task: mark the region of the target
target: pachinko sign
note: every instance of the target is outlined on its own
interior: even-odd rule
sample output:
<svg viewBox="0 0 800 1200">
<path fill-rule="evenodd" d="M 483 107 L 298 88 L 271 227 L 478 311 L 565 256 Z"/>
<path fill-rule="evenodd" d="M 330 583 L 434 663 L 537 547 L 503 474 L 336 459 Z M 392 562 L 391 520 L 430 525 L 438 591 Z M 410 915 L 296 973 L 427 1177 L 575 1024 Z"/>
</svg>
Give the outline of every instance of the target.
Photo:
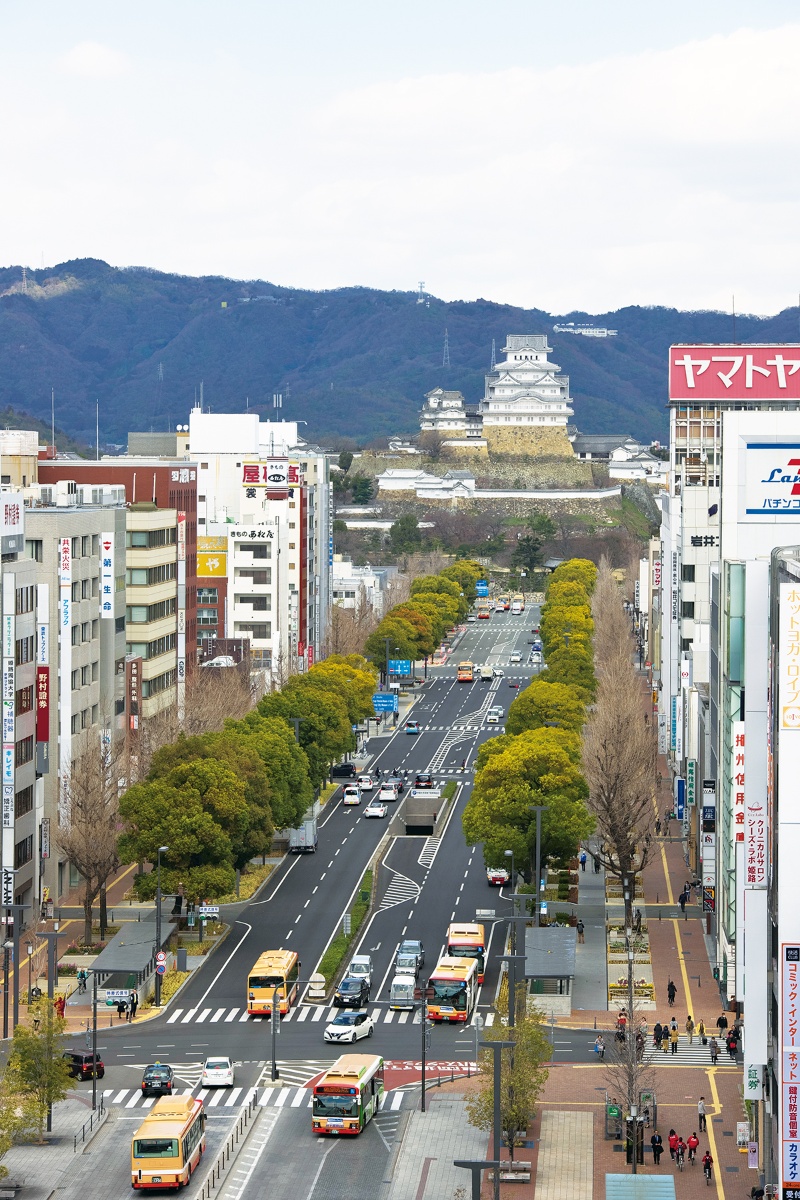
<svg viewBox="0 0 800 1200">
<path fill-rule="evenodd" d="M 744 515 L 777 517 L 784 516 L 800 517 L 800 441 L 772 443 L 756 442 L 746 444 L 744 448 Z"/>
</svg>

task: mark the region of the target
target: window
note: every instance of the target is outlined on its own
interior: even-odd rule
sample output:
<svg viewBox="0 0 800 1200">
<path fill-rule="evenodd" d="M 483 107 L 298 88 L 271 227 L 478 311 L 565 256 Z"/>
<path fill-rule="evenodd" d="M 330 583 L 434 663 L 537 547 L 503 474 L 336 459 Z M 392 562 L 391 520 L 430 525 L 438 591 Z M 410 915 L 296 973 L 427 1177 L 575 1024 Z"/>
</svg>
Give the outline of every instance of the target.
<svg viewBox="0 0 800 1200">
<path fill-rule="evenodd" d="M 694 583 L 695 581 L 695 564 L 683 564 L 681 572 L 681 578 L 683 582 Z"/>
<path fill-rule="evenodd" d="M 81 644 L 81 633 L 80 626 L 76 624 L 72 626 L 71 633 L 71 645 L 76 646 Z"/>
<path fill-rule="evenodd" d="M 93 579 L 88 578 L 81 581 L 81 598 L 84 599 L 90 598 L 92 594 L 92 587 Z"/>
<path fill-rule="evenodd" d="M 34 752 L 34 739 L 32 734 L 28 737 L 23 739 L 16 743 L 15 750 L 15 765 L 18 767 L 32 761 Z"/>
<path fill-rule="evenodd" d="M 235 597 L 235 603 L 242 605 L 251 605 L 254 611 L 269 611 L 271 608 L 271 596 L 240 595 Z"/>
<path fill-rule="evenodd" d="M 92 724 L 96 724 L 98 720 L 99 708 L 98 704 L 94 704 L 91 709 L 91 718 Z"/>
<path fill-rule="evenodd" d="M 682 638 L 681 641 L 681 650 L 683 653 L 687 653 L 691 650 L 693 642 L 693 638 Z"/>
<path fill-rule="evenodd" d="M 72 690 L 77 690 L 80 686 L 80 672 L 77 668 L 71 672 L 71 686 Z"/>
<path fill-rule="evenodd" d="M 77 581 L 72 583 L 71 588 L 71 598 L 74 603 L 80 600 L 80 582 Z"/>
<path fill-rule="evenodd" d="M 94 640 L 99 636 L 99 618 L 94 618 L 91 623 L 91 635 Z M 123 622 L 123 630 L 124 628 L 124 620 Z"/>
<path fill-rule="evenodd" d="M 89 665 L 81 667 L 81 682 L 82 686 L 86 686 L 90 683 L 91 679 L 91 669 Z"/>
<path fill-rule="evenodd" d="M 151 530 L 133 530 L 128 533 L 126 539 L 128 546 L 132 548 L 156 548 L 168 545 L 175 545 L 177 538 L 177 529 L 173 526 L 166 528 Z"/>
<path fill-rule="evenodd" d="M 205 625 L 217 625 L 219 620 L 217 608 L 202 608 L 197 610 L 197 624 L 202 626 Z"/>
<path fill-rule="evenodd" d="M 255 640 L 265 640 L 271 637 L 271 623 L 251 623 L 244 622 L 235 624 L 237 632 L 246 633 L 250 633 Z"/>
<path fill-rule="evenodd" d="M 80 714 L 73 714 L 71 718 L 71 733 L 74 735 L 79 733 L 81 728 L 80 718 Z"/>
<path fill-rule="evenodd" d="M 176 599 L 172 597 L 169 599 L 149 606 L 141 605 L 128 606 L 126 613 L 126 621 L 130 624 L 146 623 L 161 619 L 174 613 L 176 608 Z"/>
<path fill-rule="evenodd" d="M 115 700 L 115 715 L 122 715 L 125 711 L 125 702 L 124 698 Z"/>
<path fill-rule="evenodd" d="M 35 561 L 41 563 L 43 562 L 43 541 L 39 539 L 26 540 L 26 550 L 29 556 Z"/>
<path fill-rule="evenodd" d="M 270 559 L 272 547 L 270 543 L 262 545 L 256 545 L 249 547 L 252 551 L 252 555 L 253 559 Z"/>
<path fill-rule="evenodd" d="M 17 615 L 33 611 L 36 601 L 36 588 L 32 586 L 16 588 L 15 599 L 15 610 Z"/>
<path fill-rule="evenodd" d="M 218 588 L 214 587 L 199 587 L 197 590 L 197 604 L 214 604 L 218 603 Z"/>
<path fill-rule="evenodd" d="M 77 559 L 80 555 L 80 550 L 81 540 L 78 536 L 71 539 L 71 553 L 72 559 Z"/>
<path fill-rule="evenodd" d="M 87 621 L 81 624 L 81 640 L 86 641 L 90 640 L 91 636 L 91 623 Z"/>
<path fill-rule="evenodd" d="M 15 648 L 15 657 L 16 665 L 22 665 L 34 661 L 35 651 L 35 639 L 32 634 L 31 636 L 17 640 Z"/>
<path fill-rule="evenodd" d="M 15 819 L 26 814 L 32 810 L 34 806 L 34 790 L 33 785 L 30 785 L 16 794 L 15 801 Z"/>
<path fill-rule="evenodd" d="M 33 684 L 20 689 L 16 692 L 15 703 L 15 712 L 18 716 L 31 711 L 33 704 Z"/>
<path fill-rule="evenodd" d="M 253 584 L 262 586 L 271 584 L 271 567 L 260 570 L 254 569 L 243 569 L 239 570 L 237 578 L 243 580 L 249 579 Z"/>
<path fill-rule="evenodd" d="M 176 671 L 170 670 L 150 680 L 142 680 L 142 696 L 145 698 L 155 695 L 174 686 L 176 681 Z"/>
<path fill-rule="evenodd" d="M 151 659 L 174 650 L 176 645 L 176 634 L 173 633 L 149 642 L 135 643 L 128 643 L 127 653 L 147 659 Z"/>
<path fill-rule="evenodd" d="M 91 723 L 90 718 L 90 710 L 88 707 L 82 711 L 81 716 L 81 728 L 84 729 L 89 728 Z"/>
<path fill-rule="evenodd" d="M 91 535 L 86 535 L 81 538 L 81 552 L 82 556 L 89 556 L 91 549 Z"/>
<path fill-rule="evenodd" d="M 99 676 L 99 661 L 95 660 L 91 665 L 91 676 L 92 682 L 97 681 Z"/>
<path fill-rule="evenodd" d="M 694 619 L 695 611 L 695 603 L 692 601 L 683 601 L 681 607 L 681 614 L 683 618 Z"/>
<path fill-rule="evenodd" d="M 91 594 L 92 598 L 97 598 L 99 595 L 99 577 L 93 577 L 91 581 Z"/>
<path fill-rule="evenodd" d="M 125 633 L 125 616 L 120 616 L 115 618 L 115 633 Z"/>
<path fill-rule="evenodd" d="M 15 868 L 20 868 L 31 860 L 33 855 L 33 836 L 32 834 L 27 837 L 15 845 L 15 851 L 14 856 L 15 864 Z"/>
<path fill-rule="evenodd" d="M 151 586 L 157 583 L 166 582 L 176 578 L 177 568 L 177 562 L 170 562 L 156 567 L 146 568 L 129 568 L 126 572 L 126 581 L 129 586 Z"/>
<path fill-rule="evenodd" d="M 99 534 L 93 534 L 91 540 L 91 549 L 92 555 L 96 557 L 99 556 Z"/>
</svg>

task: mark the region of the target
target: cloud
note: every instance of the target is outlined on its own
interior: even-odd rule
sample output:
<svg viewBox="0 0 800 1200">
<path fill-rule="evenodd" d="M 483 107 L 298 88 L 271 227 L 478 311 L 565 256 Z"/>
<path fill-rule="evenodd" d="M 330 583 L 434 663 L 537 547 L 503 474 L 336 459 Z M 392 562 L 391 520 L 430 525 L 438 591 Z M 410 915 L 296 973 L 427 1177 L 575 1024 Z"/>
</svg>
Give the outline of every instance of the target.
<svg viewBox="0 0 800 1200">
<path fill-rule="evenodd" d="M 64 72 L 76 76 L 91 79 L 111 79 L 126 73 L 128 69 L 128 60 L 124 55 L 110 47 L 91 41 L 85 41 L 76 45 L 61 57 L 60 66 Z"/>
</svg>

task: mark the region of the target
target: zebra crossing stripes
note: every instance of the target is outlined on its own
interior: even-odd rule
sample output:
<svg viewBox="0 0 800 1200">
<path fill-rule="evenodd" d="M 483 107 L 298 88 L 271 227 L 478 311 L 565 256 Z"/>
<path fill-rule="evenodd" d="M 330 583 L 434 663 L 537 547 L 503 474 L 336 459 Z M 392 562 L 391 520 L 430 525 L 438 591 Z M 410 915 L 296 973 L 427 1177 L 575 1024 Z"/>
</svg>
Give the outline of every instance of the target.
<svg viewBox="0 0 800 1200">
<path fill-rule="evenodd" d="M 679 1040 L 677 1054 L 672 1054 L 671 1047 L 665 1054 L 663 1050 L 657 1051 L 651 1043 L 644 1052 L 644 1062 L 649 1065 L 698 1066 L 708 1067 L 712 1065 L 708 1046 L 703 1046 L 697 1037 L 690 1046 L 684 1037 Z M 720 1046 L 718 1065 L 725 1065 L 736 1066 L 735 1062 L 731 1060 L 724 1047 Z"/>
<path fill-rule="evenodd" d="M 299 1108 L 312 1106 L 313 1092 L 308 1086 L 295 1084 L 291 1086 L 273 1086 L 260 1088 L 257 1102 L 260 1107 Z M 200 1089 L 196 1096 L 203 1101 L 206 1108 L 218 1108 L 233 1109 L 239 1107 L 251 1093 L 240 1087 L 229 1089 Z M 102 1093 L 108 1105 L 145 1109 L 151 1108 L 155 1102 L 155 1097 L 143 1097 L 140 1090 L 124 1089 L 116 1093 L 114 1089 L 107 1089 Z M 395 1089 L 386 1094 L 382 1111 L 397 1111 L 402 1107 L 404 1095 L 402 1091 Z M 180 1093 L 186 1095 L 194 1094 L 194 1088 Z M 285 1072 L 281 1069 L 282 1078 Z"/>
<path fill-rule="evenodd" d="M 281 1019 L 282 1024 L 293 1021 L 298 1022 L 330 1023 L 342 1010 L 338 1007 L 307 1005 L 300 1004 L 290 1009 Z M 399 1023 L 405 1023 L 410 1019 L 415 1023 L 419 1023 L 421 1018 L 418 1012 L 414 1012 L 378 1007 L 371 1010 L 374 1022 L 388 1024 L 395 1020 Z M 257 1023 L 267 1019 L 259 1016 L 250 1018 L 246 1009 L 234 1008 L 229 1012 L 224 1008 L 218 1010 L 208 1019 L 208 1023 L 233 1021 L 238 1018 L 239 1022 L 251 1021 Z M 203 1014 L 196 1009 L 184 1010 L 178 1007 L 168 1019 L 169 1023 L 196 1023 Z"/>
<path fill-rule="evenodd" d="M 430 869 L 438 851 L 441 841 L 441 837 L 428 837 L 425 842 L 424 846 L 417 860 L 420 865 L 427 869 Z"/>
</svg>

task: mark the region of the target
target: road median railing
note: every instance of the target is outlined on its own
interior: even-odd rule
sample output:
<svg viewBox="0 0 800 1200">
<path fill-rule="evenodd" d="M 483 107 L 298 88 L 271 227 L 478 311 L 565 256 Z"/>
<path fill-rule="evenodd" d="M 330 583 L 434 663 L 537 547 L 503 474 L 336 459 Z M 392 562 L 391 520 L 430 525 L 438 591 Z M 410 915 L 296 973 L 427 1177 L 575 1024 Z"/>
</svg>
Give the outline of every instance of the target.
<svg viewBox="0 0 800 1200">
<path fill-rule="evenodd" d="M 258 1103 L 258 1089 L 254 1088 L 250 1100 L 243 1106 L 234 1128 L 225 1141 L 203 1182 L 200 1191 L 196 1193 L 196 1200 L 208 1200 L 220 1185 L 231 1163 L 236 1157 L 248 1135 L 260 1110 Z"/>
<path fill-rule="evenodd" d="M 79 1148 L 84 1146 L 92 1137 L 97 1131 L 104 1121 L 108 1114 L 107 1110 L 105 1106 L 104 1097 L 101 1095 L 98 1099 L 98 1107 L 83 1124 L 80 1130 L 74 1134 L 73 1145 L 73 1152 L 77 1153 Z"/>
</svg>

